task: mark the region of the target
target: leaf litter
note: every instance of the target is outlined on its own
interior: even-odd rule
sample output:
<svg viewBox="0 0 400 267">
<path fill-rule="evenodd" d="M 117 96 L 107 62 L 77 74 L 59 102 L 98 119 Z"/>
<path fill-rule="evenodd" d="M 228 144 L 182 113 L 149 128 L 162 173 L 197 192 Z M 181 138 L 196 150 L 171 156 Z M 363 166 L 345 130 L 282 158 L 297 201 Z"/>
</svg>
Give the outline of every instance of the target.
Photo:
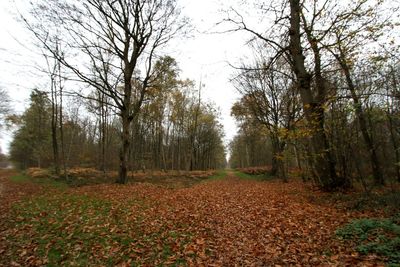
<svg viewBox="0 0 400 267">
<path fill-rule="evenodd" d="M 352 248 L 335 237 L 335 230 L 353 219 L 381 215 L 378 213 L 340 210 L 331 205 L 309 202 L 310 193 L 314 196 L 322 193 L 310 191 L 302 182 L 282 183 L 278 181 L 263 182 L 239 179 L 230 173 L 225 179 L 206 182 L 187 188 L 167 188 L 146 183 L 123 185 L 104 184 L 75 188 L 48 190 L 34 183 L 15 184 L 2 177 L 0 240 L 0 266 L 33 266 L 56 265 L 95 266 L 292 266 L 327 266 L 377 266 L 384 265 L 384 259 L 373 255 L 367 256 L 360 255 Z"/>
</svg>

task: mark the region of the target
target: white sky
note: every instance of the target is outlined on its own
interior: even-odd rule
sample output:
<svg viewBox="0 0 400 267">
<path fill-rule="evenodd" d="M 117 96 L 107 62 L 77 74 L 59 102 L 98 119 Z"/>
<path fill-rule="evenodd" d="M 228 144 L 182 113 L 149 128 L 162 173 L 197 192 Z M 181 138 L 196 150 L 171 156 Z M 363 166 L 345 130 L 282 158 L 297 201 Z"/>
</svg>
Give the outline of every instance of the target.
<svg viewBox="0 0 400 267">
<path fill-rule="evenodd" d="M 171 54 L 177 61 L 182 72 L 180 77 L 194 80 L 199 83 L 201 76 L 204 86 L 201 92 L 205 100 L 214 102 L 221 111 L 221 121 L 224 125 L 226 142 L 236 134 L 236 128 L 234 120 L 230 115 L 230 108 L 239 95 L 228 81 L 233 69 L 227 64 L 237 62 L 239 58 L 244 56 L 246 37 L 242 34 L 203 34 L 222 18 L 220 11 L 224 2 L 220 0 L 180 0 L 180 4 L 183 8 L 183 13 L 190 18 L 197 31 L 194 33 L 194 37 L 186 40 L 175 41 Z M 13 0 L 0 0 L 0 34 L 1 38 L 0 47 L 0 86 L 8 91 L 13 101 L 13 109 L 20 114 L 27 106 L 30 92 L 35 86 L 40 88 L 43 81 L 35 75 L 34 67 L 37 56 L 29 49 L 32 39 L 27 31 L 15 19 L 15 4 Z M 8 145 L 12 137 L 11 133 L 2 131 L 0 138 L 0 144 L 3 151 L 8 151 Z M 24 0 L 15 0 L 18 7 L 23 9 Z"/>
</svg>

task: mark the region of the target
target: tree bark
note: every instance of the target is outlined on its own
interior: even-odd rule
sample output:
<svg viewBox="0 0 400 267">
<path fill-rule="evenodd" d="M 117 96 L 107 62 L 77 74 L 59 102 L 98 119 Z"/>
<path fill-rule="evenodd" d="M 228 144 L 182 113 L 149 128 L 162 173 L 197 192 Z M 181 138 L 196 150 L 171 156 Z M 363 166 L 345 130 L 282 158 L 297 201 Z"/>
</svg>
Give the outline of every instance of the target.
<svg viewBox="0 0 400 267">
<path fill-rule="evenodd" d="M 343 179 L 338 179 L 335 169 L 335 161 L 331 154 L 324 128 L 324 109 L 322 104 L 315 100 L 311 90 L 311 74 L 305 69 L 305 58 L 302 51 L 300 27 L 300 19 L 301 9 L 299 0 L 290 0 L 290 42 L 290 52 L 293 68 L 297 79 L 304 111 L 309 127 L 313 130 L 313 134 L 311 140 L 314 156 L 313 165 L 315 179 L 317 180 L 321 188 L 327 191 L 333 190 L 337 187 L 343 186 L 344 182 Z"/>
<path fill-rule="evenodd" d="M 128 158 L 130 143 L 130 122 L 129 118 L 127 114 L 122 114 L 122 131 L 121 136 L 122 144 L 120 152 L 120 159 L 119 176 L 117 180 L 117 183 L 124 184 L 127 182 L 127 174 Z"/>
<path fill-rule="evenodd" d="M 51 108 L 52 112 L 51 125 L 52 140 L 53 156 L 55 172 L 58 177 L 60 175 L 59 156 L 57 137 L 57 109 L 58 111 L 56 100 L 57 102 L 57 96 L 55 83 L 56 83 L 55 79 L 54 74 L 51 74 L 51 101 L 52 103 Z"/>
<path fill-rule="evenodd" d="M 276 136 L 271 138 L 272 140 L 272 169 L 271 174 L 280 178 L 285 182 L 287 182 L 287 177 L 285 169 L 285 165 L 283 155 L 285 147 L 285 142 L 284 142 L 278 139 L 280 138 Z"/>
</svg>

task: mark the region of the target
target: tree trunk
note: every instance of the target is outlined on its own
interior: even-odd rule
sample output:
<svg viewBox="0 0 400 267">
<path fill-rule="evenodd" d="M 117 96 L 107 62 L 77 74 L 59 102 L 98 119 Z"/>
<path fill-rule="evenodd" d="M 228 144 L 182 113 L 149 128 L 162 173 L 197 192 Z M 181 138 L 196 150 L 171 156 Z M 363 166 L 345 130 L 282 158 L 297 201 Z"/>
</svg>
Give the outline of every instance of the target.
<svg viewBox="0 0 400 267">
<path fill-rule="evenodd" d="M 59 156 L 58 148 L 57 135 L 57 102 L 56 104 L 57 98 L 57 94 L 55 90 L 56 90 L 55 83 L 56 82 L 54 77 L 52 74 L 51 81 L 51 100 L 52 104 L 51 108 L 52 112 L 51 125 L 52 140 L 53 156 L 55 172 L 58 177 L 60 175 Z"/>
<path fill-rule="evenodd" d="M 122 120 L 122 131 L 121 138 L 122 144 L 120 152 L 120 161 L 119 176 L 117 180 L 117 183 L 124 184 L 127 182 L 127 176 L 128 156 L 130 144 L 130 121 L 128 116 L 129 115 L 124 112 L 125 113 L 121 114 Z"/>
<path fill-rule="evenodd" d="M 283 152 L 284 154 L 285 143 L 280 140 L 279 141 L 279 137 L 272 137 L 272 166 L 271 175 L 276 176 L 281 179 L 285 182 L 287 182 L 287 177 L 285 169 L 284 159 L 283 156 L 284 158 Z"/>
<path fill-rule="evenodd" d="M 395 172 L 397 179 L 398 182 L 400 182 L 400 153 L 400 149 L 398 144 L 396 138 L 394 131 L 393 120 L 391 116 L 388 111 L 387 117 L 388 117 L 391 140 L 395 154 Z"/>
<path fill-rule="evenodd" d="M 337 187 L 342 186 L 344 182 L 343 179 L 338 179 L 335 169 L 335 161 L 331 154 L 324 128 L 324 110 L 322 104 L 315 101 L 314 97 L 311 90 L 311 74 L 306 71 L 305 64 L 305 58 L 302 52 L 300 29 L 300 0 L 290 0 L 290 8 L 291 12 L 290 21 L 290 52 L 294 71 L 297 79 L 304 111 L 309 127 L 313 130 L 313 134 L 311 141 L 313 149 L 314 159 L 313 163 L 314 175 L 321 188 L 327 191 L 333 190 Z"/>
<path fill-rule="evenodd" d="M 301 161 L 298 149 L 296 144 L 293 144 L 296 161 L 296 164 L 299 170 L 302 171 L 302 168 Z"/>
<path fill-rule="evenodd" d="M 59 94 L 60 99 L 59 106 L 59 123 L 61 150 L 62 163 L 63 163 L 64 178 L 68 181 L 69 180 L 68 176 L 66 159 L 65 154 L 64 134 L 63 119 L 63 88 L 61 74 L 61 64 L 58 63 L 58 77 L 60 96 Z"/>
<path fill-rule="evenodd" d="M 368 132 L 367 124 L 364 113 L 362 109 L 361 103 L 357 94 L 356 93 L 355 87 L 351 78 L 350 69 L 342 55 L 340 59 L 339 57 L 341 67 L 344 72 L 346 78 L 346 82 L 351 93 L 354 104 L 355 111 L 360 127 L 361 132 L 365 143 L 368 149 L 370 155 L 370 159 L 373 173 L 374 181 L 376 185 L 384 185 L 385 181 L 382 172 L 381 167 L 377 153 L 376 148 L 370 134 Z"/>
</svg>

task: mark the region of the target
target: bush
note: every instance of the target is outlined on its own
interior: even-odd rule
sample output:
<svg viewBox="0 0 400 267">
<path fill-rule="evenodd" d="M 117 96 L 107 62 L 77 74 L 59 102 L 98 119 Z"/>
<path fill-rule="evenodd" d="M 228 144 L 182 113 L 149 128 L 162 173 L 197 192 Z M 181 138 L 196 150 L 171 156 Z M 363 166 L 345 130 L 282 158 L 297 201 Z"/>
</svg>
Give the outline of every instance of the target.
<svg viewBox="0 0 400 267">
<path fill-rule="evenodd" d="M 400 235 L 399 214 L 391 219 L 361 219 L 355 220 L 339 229 L 336 231 L 336 235 L 343 239 L 352 240 L 357 244 L 356 250 L 362 254 L 367 254 L 374 253 L 378 255 L 386 257 L 390 263 L 396 264 L 400 264 Z"/>
</svg>

